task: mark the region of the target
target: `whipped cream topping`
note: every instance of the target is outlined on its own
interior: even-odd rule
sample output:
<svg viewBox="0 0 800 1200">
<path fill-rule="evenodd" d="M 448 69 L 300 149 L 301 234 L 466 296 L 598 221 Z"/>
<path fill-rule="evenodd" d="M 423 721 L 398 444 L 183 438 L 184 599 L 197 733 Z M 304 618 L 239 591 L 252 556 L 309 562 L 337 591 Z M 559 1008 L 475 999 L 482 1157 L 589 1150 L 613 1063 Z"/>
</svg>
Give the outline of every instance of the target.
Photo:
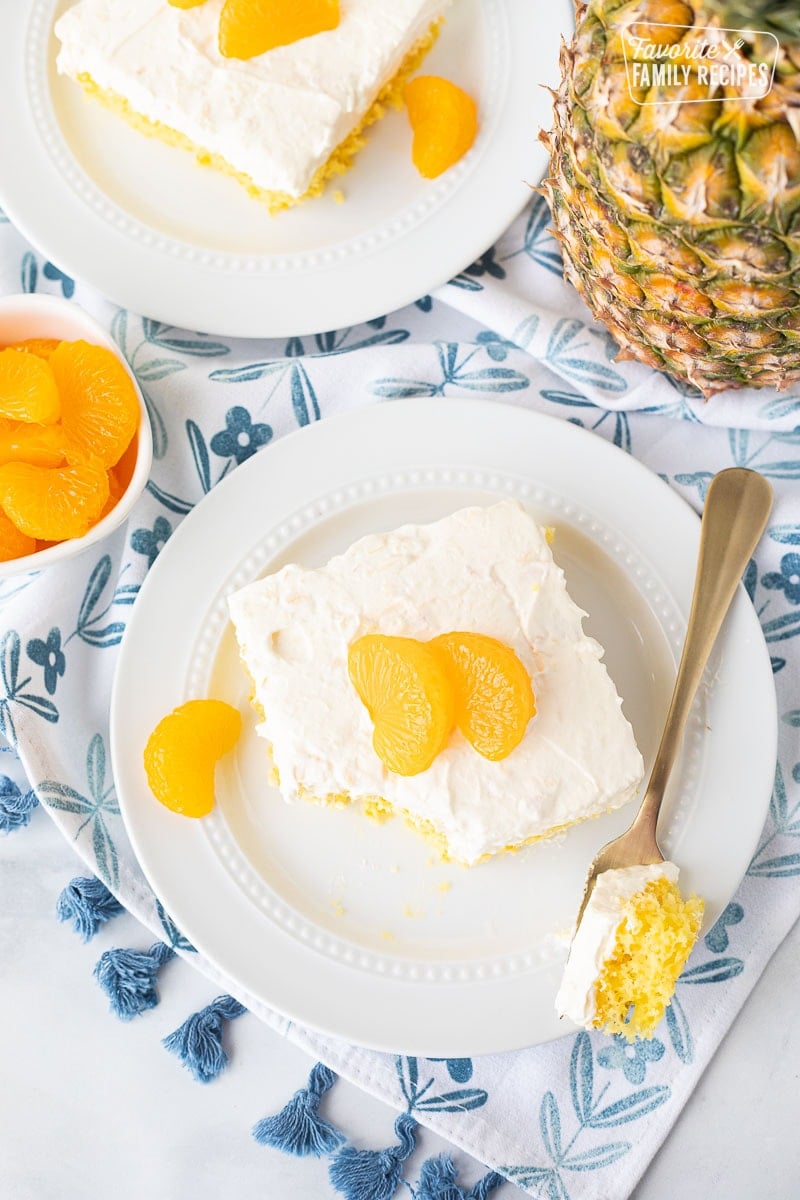
<svg viewBox="0 0 800 1200">
<path fill-rule="evenodd" d="M 678 885 L 679 870 L 672 862 L 639 865 L 602 872 L 598 877 L 573 940 L 556 1002 L 556 1012 L 585 1027 L 590 1027 L 596 1012 L 595 994 L 596 984 L 606 962 L 613 953 L 617 931 L 626 914 L 626 908 L 632 897 L 640 893 L 652 881 L 665 878 Z"/>
<path fill-rule="evenodd" d="M 198 7 L 181 11 L 163 0 L 81 0 L 59 18 L 54 30 L 62 45 L 57 60 L 58 71 L 75 79 L 86 73 L 101 88 L 125 98 L 137 113 L 177 130 L 203 149 L 221 155 L 233 168 L 250 176 L 258 187 L 299 197 L 305 192 L 317 170 L 359 122 L 383 86 L 395 74 L 408 52 L 442 14 L 452 0 L 342 0 L 340 27 L 275 49 L 248 61 L 223 58 L 218 49 L 219 19 L 224 0 L 208 0 Z"/>
<path fill-rule="evenodd" d="M 313 571 L 292 564 L 228 597 L 240 653 L 254 683 L 254 699 L 265 715 L 257 730 L 270 743 L 284 798 L 291 802 L 307 791 L 318 797 L 345 792 L 353 798 L 376 796 L 431 822 L 446 838 L 451 856 L 465 863 L 626 803 L 637 792 L 644 766 L 597 642 L 583 633 L 581 611 L 568 596 L 564 577 L 538 524 L 517 502 L 509 500 L 484 508 L 466 508 L 430 525 L 415 525 L 361 539 L 324 567 Z M 373 725 L 348 676 L 348 647 L 360 635 L 375 632 L 425 640 L 454 629 L 492 635 L 514 649 L 531 676 L 538 711 L 520 743 L 507 758 L 494 763 L 480 756 L 457 730 L 428 770 L 409 778 L 390 773 L 372 747 Z"/>
</svg>

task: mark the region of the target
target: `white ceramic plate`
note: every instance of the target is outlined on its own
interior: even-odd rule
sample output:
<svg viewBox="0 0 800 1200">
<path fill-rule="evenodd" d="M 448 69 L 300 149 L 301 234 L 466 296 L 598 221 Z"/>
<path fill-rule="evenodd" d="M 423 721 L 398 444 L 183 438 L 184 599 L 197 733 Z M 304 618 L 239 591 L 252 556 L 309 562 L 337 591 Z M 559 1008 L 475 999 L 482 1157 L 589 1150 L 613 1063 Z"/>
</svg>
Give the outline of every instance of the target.
<svg viewBox="0 0 800 1200">
<path fill-rule="evenodd" d="M 563 1034 L 552 1007 L 566 947 L 562 936 L 575 917 L 586 869 L 596 850 L 630 823 L 633 808 L 586 823 L 559 839 L 468 869 L 435 862 L 429 844 L 397 819 L 380 826 L 354 811 L 285 804 L 267 782 L 267 768 L 226 612 L 225 594 L 289 560 L 317 566 L 365 533 L 437 518 L 465 505 L 514 494 L 556 530 L 554 549 L 575 599 L 591 614 L 585 626 L 606 648 L 606 658 L 649 768 L 668 704 L 691 596 L 699 531 L 698 518 L 668 486 L 623 452 L 566 422 L 490 402 L 425 400 L 376 405 L 311 426 L 255 456 L 205 498 L 173 535 L 146 580 L 124 640 L 113 693 L 111 736 L 114 770 L 123 816 L 141 865 L 167 909 L 196 946 L 250 994 L 299 1022 L 364 1045 L 414 1054 L 457 1057 L 516 1048 Z M 705 690 L 690 722 L 683 758 L 668 796 L 661 827 L 664 850 L 681 864 L 685 885 L 707 898 L 707 925 L 717 918 L 746 869 L 765 819 L 774 771 L 776 740 L 775 696 L 768 654 L 754 611 L 742 589 L 734 601 Z M 208 695 L 228 700 L 246 716 L 239 748 L 217 770 L 217 810 L 199 822 L 167 812 L 148 794 L 141 750 L 157 721 L 180 702 Z"/>
<path fill-rule="evenodd" d="M 231 179 L 196 165 L 191 155 L 139 134 L 55 72 L 54 20 L 72 0 L 0 0 L 3 26 L 0 53 L 0 204 L 29 239 L 66 271 L 94 285 L 118 304 L 174 325 L 232 336 L 284 336 L 317 332 L 372 319 L 416 299 L 461 271 L 488 248 L 521 210 L 547 161 L 536 135 L 550 123 L 550 96 L 540 85 L 557 81 L 558 37 L 572 25 L 570 0 L 557 0 L 549 7 L 527 0 L 456 0 L 424 70 L 457 80 L 478 99 L 482 123 L 476 145 L 462 161 L 436 181 L 421 180 L 410 160 L 410 134 L 404 113 L 392 112 L 373 129 L 367 146 L 342 182 L 347 202 L 337 205 L 330 194 L 274 218 Z"/>
</svg>

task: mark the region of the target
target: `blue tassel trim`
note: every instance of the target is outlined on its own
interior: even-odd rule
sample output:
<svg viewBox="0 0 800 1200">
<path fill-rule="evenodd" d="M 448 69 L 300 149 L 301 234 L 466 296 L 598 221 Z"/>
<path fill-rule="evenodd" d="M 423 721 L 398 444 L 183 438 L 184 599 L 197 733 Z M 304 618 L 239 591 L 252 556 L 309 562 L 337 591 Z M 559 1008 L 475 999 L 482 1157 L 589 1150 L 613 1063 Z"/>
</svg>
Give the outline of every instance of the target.
<svg viewBox="0 0 800 1200">
<path fill-rule="evenodd" d="M 414 1152 L 416 1141 L 415 1135 L 416 1123 L 409 1114 L 400 1114 L 395 1123 L 395 1132 L 400 1143 L 396 1146 L 382 1151 L 361 1151 L 349 1146 L 344 1147 L 333 1160 L 329 1169 L 329 1177 L 334 1188 L 345 1196 L 345 1200 L 390 1200 L 399 1186 L 402 1178 L 402 1165 Z"/>
<path fill-rule="evenodd" d="M 222 1044 L 224 1023 L 236 1019 L 247 1011 L 243 1005 L 229 995 L 222 995 L 202 1010 L 190 1016 L 180 1027 L 163 1039 L 163 1045 L 171 1052 L 178 1056 L 197 1081 L 204 1083 L 212 1082 L 228 1064 L 228 1056 Z"/>
<path fill-rule="evenodd" d="M 124 911 L 123 907 L 101 880 L 95 877 L 76 877 L 63 889 L 58 898 L 56 911 L 60 921 L 72 921 L 74 931 L 79 934 L 84 942 L 88 942 L 108 920 Z"/>
<path fill-rule="evenodd" d="M 276 1115 L 262 1119 L 253 1128 L 253 1136 L 257 1142 L 297 1156 L 314 1156 L 319 1157 L 330 1154 L 340 1146 L 345 1139 L 332 1125 L 319 1116 L 320 1100 L 336 1081 L 335 1073 L 319 1062 L 312 1070 L 306 1088 L 298 1090 L 282 1110 Z"/>
<path fill-rule="evenodd" d="M 442 1154 L 425 1161 L 422 1165 L 418 1182 L 415 1192 L 415 1200 L 465 1200 L 465 1192 L 456 1182 L 457 1170 L 449 1154 Z"/>
<path fill-rule="evenodd" d="M 261 1144 L 298 1156 L 333 1156 L 329 1168 L 329 1177 L 334 1189 L 347 1200 L 391 1200 L 401 1185 L 407 1188 L 414 1200 L 487 1200 L 491 1193 L 507 1181 L 498 1172 L 490 1171 L 468 1190 L 457 1183 L 457 1170 L 450 1155 L 445 1153 L 427 1160 L 422 1164 L 416 1188 L 403 1180 L 403 1164 L 411 1157 L 416 1147 L 417 1122 L 407 1112 L 397 1117 L 394 1127 L 399 1143 L 382 1151 L 359 1150 L 349 1145 L 341 1132 L 319 1116 L 320 1100 L 336 1081 L 335 1073 L 320 1062 L 311 1071 L 306 1089 L 299 1089 L 280 1112 L 257 1123 L 252 1130 L 254 1139 Z M 165 1040 L 166 1044 L 184 1032 L 185 1026 Z"/>
<path fill-rule="evenodd" d="M 416 1200 L 465 1200 L 465 1192 L 456 1182 L 457 1170 L 449 1154 L 442 1154 L 425 1161 L 422 1165 L 415 1195 Z"/>
<path fill-rule="evenodd" d="M 505 1182 L 505 1178 L 492 1170 L 467 1191 L 457 1183 L 457 1171 L 450 1155 L 445 1153 L 425 1161 L 422 1165 L 418 1182 L 415 1192 L 415 1200 L 487 1200 L 488 1195 Z"/>
<path fill-rule="evenodd" d="M 507 1182 L 504 1176 L 494 1171 L 489 1171 L 484 1177 L 475 1184 L 468 1194 L 467 1200 L 485 1200 L 495 1190 L 500 1187 L 503 1183 Z"/>
<path fill-rule="evenodd" d="M 94 969 L 94 975 L 109 998 L 112 1011 L 122 1020 L 128 1020 L 156 1006 L 159 1000 L 155 985 L 158 969 L 175 956 L 175 950 L 161 942 L 157 942 L 146 952 L 118 949 L 107 950 L 99 959 Z"/>
<path fill-rule="evenodd" d="M 23 793 L 15 782 L 10 777 L 2 775 L 0 779 L 0 833 L 8 834 L 28 825 L 31 819 L 32 814 L 39 802 L 35 792 L 31 791 Z"/>
</svg>

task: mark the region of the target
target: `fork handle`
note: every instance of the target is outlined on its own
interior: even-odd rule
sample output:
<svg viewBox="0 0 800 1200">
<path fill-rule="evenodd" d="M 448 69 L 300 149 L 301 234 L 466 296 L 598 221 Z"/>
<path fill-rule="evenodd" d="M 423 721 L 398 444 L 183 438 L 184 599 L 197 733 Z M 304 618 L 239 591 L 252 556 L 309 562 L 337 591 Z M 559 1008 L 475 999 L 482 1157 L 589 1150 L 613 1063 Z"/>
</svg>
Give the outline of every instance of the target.
<svg viewBox="0 0 800 1200">
<path fill-rule="evenodd" d="M 716 474 L 708 489 L 702 521 L 698 563 L 686 637 L 668 714 L 643 803 L 634 826 L 650 826 L 656 851 L 655 835 L 658 816 L 668 780 L 679 751 L 689 713 L 714 644 L 743 574 L 758 542 L 766 527 L 773 501 L 773 489 L 763 476 L 749 469 L 731 468 Z"/>
</svg>

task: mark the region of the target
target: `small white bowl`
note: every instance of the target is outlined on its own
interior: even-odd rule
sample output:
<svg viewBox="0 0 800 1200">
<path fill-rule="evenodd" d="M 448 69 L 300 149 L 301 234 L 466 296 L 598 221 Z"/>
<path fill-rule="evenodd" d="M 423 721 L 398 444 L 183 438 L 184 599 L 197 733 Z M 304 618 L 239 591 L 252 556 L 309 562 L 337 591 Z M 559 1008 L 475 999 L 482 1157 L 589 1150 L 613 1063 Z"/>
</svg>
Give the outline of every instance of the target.
<svg viewBox="0 0 800 1200">
<path fill-rule="evenodd" d="M 152 435 L 149 419 L 142 395 L 132 371 L 108 333 L 76 303 L 57 297 L 31 294 L 0 297 L 0 346 L 30 338 L 55 338 L 61 340 L 82 340 L 108 348 L 118 357 L 130 376 L 140 407 L 137 450 L 134 468 L 128 485 L 113 509 L 81 538 L 70 539 L 23 557 L 0 563 L 0 580 L 20 573 L 39 570 L 77 555 L 114 532 L 127 518 L 146 485 L 152 462 Z"/>
</svg>

